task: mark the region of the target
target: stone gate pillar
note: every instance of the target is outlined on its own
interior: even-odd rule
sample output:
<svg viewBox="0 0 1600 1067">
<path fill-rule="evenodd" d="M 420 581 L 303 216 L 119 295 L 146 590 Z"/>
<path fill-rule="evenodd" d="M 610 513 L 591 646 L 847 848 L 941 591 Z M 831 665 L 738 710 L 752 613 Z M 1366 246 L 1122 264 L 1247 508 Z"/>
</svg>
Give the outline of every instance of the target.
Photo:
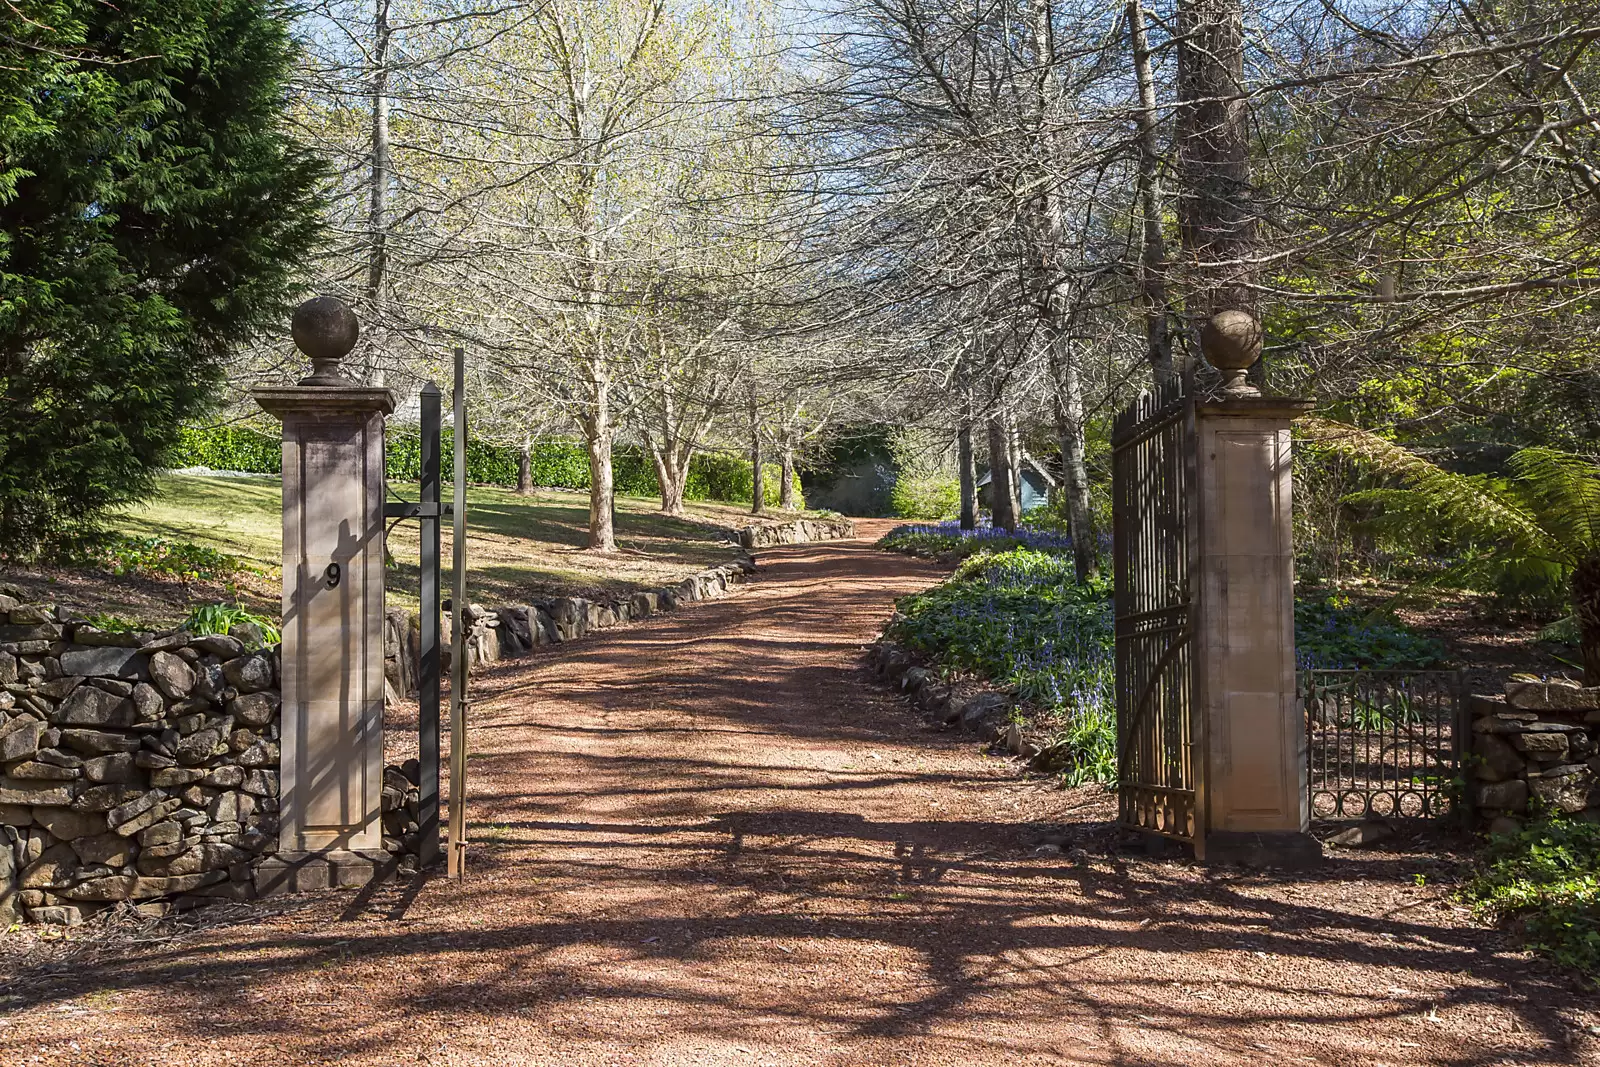
<svg viewBox="0 0 1600 1067">
<path fill-rule="evenodd" d="M 1296 701 L 1292 521 L 1292 419 L 1312 407 L 1311 401 L 1261 395 L 1243 376 L 1261 351 L 1259 324 L 1244 312 L 1221 312 L 1208 323 L 1202 337 L 1206 358 L 1224 372 L 1224 386 L 1217 399 L 1196 404 L 1198 538 L 1193 629 L 1198 713 L 1204 732 L 1205 854 L 1208 861 L 1277 864 L 1315 861 L 1321 846 L 1309 835 L 1305 721 Z"/>
<path fill-rule="evenodd" d="M 396 407 L 392 391 L 364 386 L 342 377 L 338 363 L 355 345 L 359 331 L 354 314 L 336 298 L 316 298 L 299 306 L 291 328 L 296 345 L 313 360 L 313 374 L 292 386 L 257 387 L 252 393 L 262 408 L 283 421 L 283 591 L 281 801 L 279 853 L 259 866 L 256 882 L 263 893 L 366 883 L 385 861 L 380 814 L 383 762 L 385 577 L 383 548 L 384 474 L 384 417 Z"/>
</svg>

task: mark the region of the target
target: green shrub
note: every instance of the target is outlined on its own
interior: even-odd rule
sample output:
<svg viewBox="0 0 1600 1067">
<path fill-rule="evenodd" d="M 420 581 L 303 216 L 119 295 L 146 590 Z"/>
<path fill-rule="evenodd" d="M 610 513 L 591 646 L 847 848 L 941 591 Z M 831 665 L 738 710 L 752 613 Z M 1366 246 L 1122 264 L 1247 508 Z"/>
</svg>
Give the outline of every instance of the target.
<svg viewBox="0 0 1600 1067">
<path fill-rule="evenodd" d="M 1529 945 L 1559 962 L 1591 976 L 1600 976 L 1600 825 L 1564 818 L 1544 818 L 1529 824 L 1518 835 L 1492 837 L 1479 871 L 1463 891 L 1481 917 L 1495 921 L 1521 919 Z"/>
<path fill-rule="evenodd" d="M 170 467 L 204 466 L 212 469 L 264 474 L 281 474 L 281 438 L 249 427 L 185 428 L 168 460 Z M 684 498 L 748 504 L 752 497 L 751 465 L 746 458 L 715 453 L 698 453 L 692 458 Z M 581 441 L 544 438 L 530 448 L 530 471 L 534 486 L 585 491 L 590 485 L 587 448 Z M 467 443 L 468 480 L 473 483 L 514 488 L 518 482 L 521 449 L 473 437 Z M 659 484 L 650 452 L 639 446 L 621 444 L 613 449 L 613 473 L 616 492 L 623 495 L 658 496 Z M 393 481 L 415 482 L 421 477 L 420 435 L 397 429 L 386 437 L 386 474 Z M 441 434 L 441 475 L 447 484 L 454 476 L 453 430 L 447 427 Z M 780 500 L 781 466 L 766 465 L 765 496 L 769 505 Z M 800 495 L 799 477 L 795 479 L 796 498 Z"/>
<path fill-rule="evenodd" d="M 891 507 L 895 516 L 909 519 L 936 520 L 947 519 L 960 513 L 960 486 L 958 478 L 929 474 L 915 474 L 902 471 L 894 482 L 890 492 Z"/>
<path fill-rule="evenodd" d="M 159 576 L 191 581 L 229 579 L 244 571 L 256 570 L 238 558 L 205 546 L 153 537 L 139 538 L 118 534 L 108 534 L 80 544 L 62 554 L 60 562 L 110 571 L 115 575 Z"/>
</svg>

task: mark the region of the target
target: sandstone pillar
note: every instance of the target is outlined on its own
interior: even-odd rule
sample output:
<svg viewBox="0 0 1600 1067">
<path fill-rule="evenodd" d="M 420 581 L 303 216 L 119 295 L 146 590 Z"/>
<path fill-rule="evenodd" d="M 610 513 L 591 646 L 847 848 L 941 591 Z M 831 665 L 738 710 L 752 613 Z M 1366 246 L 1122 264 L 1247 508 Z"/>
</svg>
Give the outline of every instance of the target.
<svg viewBox="0 0 1600 1067">
<path fill-rule="evenodd" d="M 1260 352 L 1259 326 L 1239 312 L 1215 316 L 1203 336 L 1207 358 L 1224 371 L 1225 384 L 1217 399 L 1197 404 L 1195 445 L 1199 518 L 1194 607 L 1195 683 L 1205 762 L 1203 809 L 1206 813 L 1205 855 L 1208 861 L 1280 864 L 1314 861 L 1321 848 L 1309 834 L 1305 721 L 1296 699 L 1292 522 L 1292 420 L 1312 406 L 1310 401 L 1260 395 L 1243 377 Z"/>
<path fill-rule="evenodd" d="M 383 542 L 384 480 L 384 416 L 394 411 L 395 397 L 389 390 L 362 386 L 340 375 L 338 363 L 354 346 L 359 331 L 354 315 L 337 299 L 320 298 L 303 303 L 294 316 L 293 339 L 313 361 L 314 373 L 293 386 L 256 388 L 253 395 L 262 408 L 283 421 L 283 592 L 281 802 L 279 854 L 261 865 L 257 883 L 264 893 L 369 881 L 383 862 L 381 817 L 385 598 Z"/>
</svg>

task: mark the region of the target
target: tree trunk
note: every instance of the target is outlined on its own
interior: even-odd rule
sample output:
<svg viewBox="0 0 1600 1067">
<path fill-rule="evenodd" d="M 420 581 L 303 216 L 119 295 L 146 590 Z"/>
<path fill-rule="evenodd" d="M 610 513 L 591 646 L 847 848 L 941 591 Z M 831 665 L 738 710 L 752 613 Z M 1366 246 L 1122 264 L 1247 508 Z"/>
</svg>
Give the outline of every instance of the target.
<svg viewBox="0 0 1600 1067">
<path fill-rule="evenodd" d="M 1013 519 L 1012 529 L 1021 524 L 1023 517 L 1023 499 L 1024 469 L 1019 430 L 1008 417 L 1004 422 L 1006 437 L 1010 495 L 1010 512 Z"/>
<path fill-rule="evenodd" d="M 976 528 L 976 477 L 972 441 L 972 431 L 970 422 L 963 422 L 958 429 L 958 454 L 960 497 L 960 529 L 965 530 L 972 530 Z"/>
<path fill-rule="evenodd" d="M 531 467 L 531 435 L 525 435 L 522 444 L 519 456 L 517 490 L 518 494 L 530 494 L 533 490 L 533 485 Z"/>
<path fill-rule="evenodd" d="M 793 486 L 795 473 L 795 456 L 793 447 L 786 444 L 782 449 L 781 453 L 782 467 L 781 465 L 780 506 L 785 511 L 797 510 Z"/>
<path fill-rule="evenodd" d="M 1584 672 L 1584 681 L 1587 686 L 1600 686 L 1600 555 L 1592 555 L 1578 562 L 1571 577 L 1571 589 L 1574 613 L 1580 629 L 1581 655 Z"/>
<path fill-rule="evenodd" d="M 389 0 L 377 0 L 374 18 L 372 94 L 371 180 L 369 190 L 367 308 L 369 323 L 365 381 L 379 387 L 384 383 L 385 362 L 382 353 L 386 321 L 384 312 L 387 248 L 388 198 L 391 166 L 388 87 L 389 79 L 388 55 L 392 32 L 388 20 Z"/>
<path fill-rule="evenodd" d="M 1012 472 L 1007 428 L 1000 417 L 991 417 L 988 425 L 992 526 L 1014 532 L 1017 525 L 1017 516 L 1013 505 Z"/>
<path fill-rule="evenodd" d="M 689 463 L 687 461 L 680 463 L 678 453 L 669 449 L 652 449 L 652 456 L 656 470 L 661 501 L 661 513 L 680 517 L 684 512 L 684 501 Z"/>
<path fill-rule="evenodd" d="M 1138 278 L 1146 330 L 1146 354 L 1155 384 L 1159 386 L 1170 381 L 1174 373 L 1168 322 L 1169 309 L 1166 288 L 1166 252 L 1164 242 L 1159 171 L 1161 161 L 1158 146 L 1157 103 L 1142 0 L 1128 0 L 1127 13 L 1140 106 L 1137 119 L 1139 162 L 1137 193 L 1142 221 L 1142 247 Z"/>
<path fill-rule="evenodd" d="M 750 452 L 752 467 L 752 498 L 751 515 L 761 515 L 765 513 L 763 457 L 763 443 L 753 403 L 750 412 L 750 423 L 751 441 Z"/>
<path fill-rule="evenodd" d="M 1197 303 L 1203 316 L 1230 308 L 1255 313 L 1256 303 L 1249 260 L 1256 247 L 1257 212 L 1249 175 L 1248 106 L 1243 87 L 1243 32 L 1240 0 L 1183 0 L 1178 4 L 1177 92 L 1178 102 L 1176 136 L 1182 185 L 1177 203 L 1183 245 L 1191 262 L 1199 265 L 1201 289 L 1208 296 Z"/>
<path fill-rule="evenodd" d="M 616 548 L 614 529 L 614 477 L 612 452 L 613 430 L 610 419 L 608 390 L 603 371 L 595 375 L 596 387 L 591 411 L 584 424 L 590 471 L 590 520 L 588 549 L 601 552 L 613 552 Z"/>
<path fill-rule="evenodd" d="M 1089 497 L 1089 480 L 1085 459 L 1084 417 L 1082 392 L 1074 360 L 1063 360 L 1063 381 L 1059 384 L 1056 402 L 1057 425 L 1062 457 L 1062 490 L 1067 506 L 1070 533 L 1073 546 L 1075 575 L 1080 585 L 1098 573 L 1098 556 Z"/>
</svg>

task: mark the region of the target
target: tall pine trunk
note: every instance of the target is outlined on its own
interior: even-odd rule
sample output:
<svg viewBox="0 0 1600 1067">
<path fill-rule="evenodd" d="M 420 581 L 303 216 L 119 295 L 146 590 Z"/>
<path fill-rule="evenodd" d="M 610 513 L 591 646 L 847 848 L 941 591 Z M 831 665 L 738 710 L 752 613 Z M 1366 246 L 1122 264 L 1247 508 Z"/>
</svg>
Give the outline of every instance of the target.
<svg viewBox="0 0 1600 1067">
<path fill-rule="evenodd" d="M 590 522 L 588 548 L 595 551 L 611 552 L 616 550 L 614 527 L 614 475 L 612 449 L 614 433 L 609 411 L 609 379 L 603 364 L 592 364 L 593 388 L 591 409 L 583 424 L 588 452 L 590 475 Z"/>
<path fill-rule="evenodd" d="M 520 494 L 530 494 L 533 490 L 533 484 L 531 466 L 531 447 L 532 439 L 531 435 L 525 435 L 520 450 L 518 464 L 518 478 L 516 491 Z"/>
<path fill-rule="evenodd" d="M 1159 170 L 1161 163 L 1158 144 L 1158 115 L 1154 79 L 1146 30 L 1143 0 L 1128 0 L 1127 7 L 1135 76 L 1140 102 L 1137 120 L 1137 141 L 1139 160 L 1137 196 L 1142 222 L 1141 252 L 1138 279 L 1146 330 L 1146 355 L 1151 367 L 1153 380 L 1159 386 L 1170 380 L 1174 373 L 1168 318 L 1169 310 L 1166 286 L 1166 252 L 1162 224 L 1162 208 Z"/>
<path fill-rule="evenodd" d="M 786 444 L 781 450 L 781 473 L 782 481 L 780 487 L 780 507 L 786 511 L 796 510 L 797 506 L 794 493 L 795 467 L 795 455 L 793 447 Z"/>
<path fill-rule="evenodd" d="M 1009 436 L 1005 421 L 999 416 L 990 417 L 988 425 L 992 525 L 1013 532 L 1018 525 L 1015 507 Z"/>
<path fill-rule="evenodd" d="M 976 529 L 977 502 L 976 497 L 976 477 L 972 438 L 972 428 L 970 422 L 962 421 L 957 434 L 960 498 L 960 529 L 971 530 Z"/>
<path fill-rule="evenodd" d="M 755 405 L 752 400 L 749 414 L 751 439 L 750 452 L 752 467 L 752 498 L 751 515 L 763 515 L 765 511 L 765 496 L 763 443 Z"/>
</svg>

